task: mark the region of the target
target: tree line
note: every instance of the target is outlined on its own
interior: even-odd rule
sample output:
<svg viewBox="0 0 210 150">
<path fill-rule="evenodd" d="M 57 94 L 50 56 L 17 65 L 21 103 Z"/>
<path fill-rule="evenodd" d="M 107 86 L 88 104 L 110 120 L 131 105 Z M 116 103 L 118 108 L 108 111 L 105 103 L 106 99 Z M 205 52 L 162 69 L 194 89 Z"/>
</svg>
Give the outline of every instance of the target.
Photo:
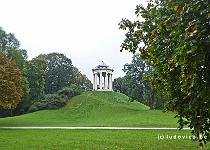
<svg viewBox="0 0 210 150">
<path fill-rule="evenodd" d="M 76 95 L 81 93 L 82 90 L 88 90 L 92 89 L 92 84 L 90 80 L 84 75 L 79 71 L 79 69 L 72 65 L 72 61 L 63 54 L 58 53 L 42 54 L 31 60 L 27 60 L 27 50 L 20 49 L 20 43 L 16 37 L 10 33 L 6 33 L 0 26 L 0 116 L 5 116 L 18 115 L 42 109 L 52 109 L 61 107 L 65 105 L 70 98 Z"/>
</svg>

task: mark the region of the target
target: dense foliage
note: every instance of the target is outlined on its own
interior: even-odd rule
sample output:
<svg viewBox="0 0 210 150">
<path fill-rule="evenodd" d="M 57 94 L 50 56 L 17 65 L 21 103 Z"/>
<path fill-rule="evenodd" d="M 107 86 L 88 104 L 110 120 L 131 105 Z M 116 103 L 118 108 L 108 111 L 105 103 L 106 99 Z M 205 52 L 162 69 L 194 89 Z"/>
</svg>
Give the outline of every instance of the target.
<svg viewBox="0 0 210 150">
<path fill-rule="evenodd" d="M 34 102 L 30 107 L 28 111 L 28 112 L 32 112 L 45 109 L 57 109 L 62 107 L 65 106 L 70 99 L 75 96 L 81 94 L 82 91 L 81 91 L 80 87 L 74 84 L 73 84 L 68 87 L 65 87 L 57 92 L 58 93 L 51 94 L 47 94 L 41 99 Z"/>
<path fill-rule="evenodd" d="M 14 109 L 20 101 L 22 96 L 23 96 L 23 83 L 22 83 L 20 70 L 18 69 L 14 62 L 9 59 L 2 53 L 0 53 L 0 108 L 9 109 Z"/>
<path fill-rule="evenodd" d="M 70 86 L 62 88 L 62 89 L 57 92 L 59 96 L 61 96 L 63 98 L 68 100 L 69 99 L 77 95 L 81 94 L 82 91 L 80 87 L 74 84 L 71 84 Z"/>
<path fill-rule="evenodd" d="M 56 94 L 46 94 L 44 98 L 33 103 L 30 107 L 28 111 L 28 112 L 32 112 L 40 110 L 49 109 L 55 109 L 65 106 L 66 102 L 67 101 Z"/>
<path fill-rule="evenodd" d="M 45 70 L 45 93 L 47 94 L 56 92 L 60 89 L 67 85 L 72 83 L 73 75 L 72 63 L 71 59 L 67 58 L 65 55 L 57 53 L 49 53 L 51 54 L 37 56 L 39 57 L 37 58 L 40 59 L 44 60 Z"/>
<path fill-rule="evenodd" d="M 0 51 L 6 53 L 4 54 L 9 54 L 9 49 L 15 49 L 19 48 L 20 44 L 18 40 L 15 38 L 14 34 L 9 33 L 8 35 L 0 26 Z"/>
<path fill-rule="evenodd" d="M 29 91 L 30 98 L 32 102 L 37 100 L 42 99 L 45 93 L 44 94 L 45 84 L 45 67 L 44 60 L 36 58 L 33 59 L 29 61 L 28 62 L 25 68 L 25 74 L 28 80 L 29 84 L 30 92 Z"/>
<path fill-rule="evenodd" d="M 79 69 L 73 66 L 73 76 L 74 80 L 73 83 L 77 85 L 80 85 L 83 91 L 84 90 L 91 90 L 93 85 L 92 84 L 90 80 L 85 76 L 87 75 L 82 74 L 79 70 Z"/>
<path fill-rule="evenodd" d="M 209 131 L 210 123 L 210 53 L 210 5 L 209 0 L 193 0 L 177 1 L 179 0 L 171 1 L 172 0 L 161 1 L 157 0 L 157 1 L 148 3 L 146 8 L 140 5 L 136 7 L 136 13 L 138 20 L 132 22 L 127 19 L 123 19 L 119 25 L 121 29 L 127 29 L 126 38 L 122 44 L 122 50 L 128 50 L 132 52 L 140 51 L 141 57 L 147 60 L 154 68 L 155 72 L 151 79 L 153 86 L 160 91 L 168 96 L 168 100 L 166 103 L 166 109 L 168 110 L 177 112 L 179 120 L 180 129 L 186 124 L 192 129 L 192 133 L 196 136 L 200 143 L 200 146 L 203 146 L 206 140 L 204 135 Z"/>
<path fill-rule="evenodd" d="M 57 53 L 51 53 L 49 54 L 44 55 L 40 55 L 34 60 L 38 60 L 43 67 L 42 67 L 44 70 L 45 85 L 44 90 L 45 88 L 45 93 L 48 94 L 56 92 L 66 86 L 70 86 L 71 84 L 75 84 L 82 87 L 84 86 L 86 90 L 92 89 L 92 84 L 90 80 L 84 75 L 82 75 L 78 69 L 72 65 L 72 61 L 63 54 Z"/>
<path fill-rule="evenodd" d="M 132 61 L 130 64 L 125 64 L 124 67 L 123 71 L 126 73 L 124 77 L 121 77 L 114 79 L 113 83 L 113 87 L 114 91 L 118 91 L 127 95 L 130 97 L 131 101 L 134 100 L 140 101 L 142 103 L 148 106 L 152 109 L 162 108 L 163 104 L 163 101 L 160 99 L 158 95 L 151 87 L 148 80 L 145 78 L 149 75 L 153 74 L 153 70 L 151 66 L 145 61 L 143 61 L 138 53 L 134 54 Z"/>
</svg>

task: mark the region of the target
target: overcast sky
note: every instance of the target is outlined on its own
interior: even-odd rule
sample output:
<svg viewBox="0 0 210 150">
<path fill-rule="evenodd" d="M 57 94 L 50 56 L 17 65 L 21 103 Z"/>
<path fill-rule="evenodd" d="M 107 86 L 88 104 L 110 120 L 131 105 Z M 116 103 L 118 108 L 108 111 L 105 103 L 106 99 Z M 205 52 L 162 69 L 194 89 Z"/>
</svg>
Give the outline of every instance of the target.
<svg viewBox="0 0 210 150">
<path fill-rule="evenodd" d="M 138 4 L 146 4 L 146 0 L 0 0 L 0 26 L 8 33 L 14 33 L 17 38 L 21 43 L 21 48 L 27 49 L 28 53 L 29 59 L 33 58 L 41 54 L 45 54 L 55 52 L 63 53 L 72 60 L 74 66 L 75 66 L 92 81 L 92 69 L 103 61 L 114 70 L 113 76 L 116 78 L 124 75 L 122 70 L 124 63 L 131 63 L 132 54 L 127 52 L 120 52 L 120 46 L 125 36 L 124 37 L 125 31 L 119 30 L 118 24 L 122 18 L 135 19 L 135 6 Z"/>
</svg>

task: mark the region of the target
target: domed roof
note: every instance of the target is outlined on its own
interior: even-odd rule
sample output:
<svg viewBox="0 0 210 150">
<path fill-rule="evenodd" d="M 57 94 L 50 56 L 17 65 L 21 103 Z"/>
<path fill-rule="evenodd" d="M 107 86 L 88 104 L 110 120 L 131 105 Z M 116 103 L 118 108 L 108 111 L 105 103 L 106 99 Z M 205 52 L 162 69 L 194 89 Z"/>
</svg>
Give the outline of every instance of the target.
<svg viewBox="0 0 210 150">
<path fill-rule="evenodd" d="M 100 65 L 96 66 L 93 70 L 93 71 L 96 70 L 112 70 L 112 71 L 114 70 L 108 67 L 110 66 L 107 66 L 104 62 L 103 60 Z"/>
<path fill-rule="evenodd" d="M 110 66 L 107 66 L 102 60 L 102 63 L 95 68 L 108 68 Z"/>
</svg>

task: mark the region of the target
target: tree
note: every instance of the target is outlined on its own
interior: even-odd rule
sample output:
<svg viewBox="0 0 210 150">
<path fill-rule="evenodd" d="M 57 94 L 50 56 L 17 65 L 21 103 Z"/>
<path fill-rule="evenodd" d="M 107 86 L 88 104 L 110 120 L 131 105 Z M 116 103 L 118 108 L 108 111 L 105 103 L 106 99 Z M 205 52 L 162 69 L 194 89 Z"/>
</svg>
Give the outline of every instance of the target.
<svg viewBox="0 0 210 150">
<path fill-rule="evenodd" d="M 20 70 L 17 67 L 14 62 L 8 59 L 4 54 L 0 53 L 0 107 L 4 109 L 9 109 L 11 110 L 15 108 L 20 101 L 23 94 L 23 87 L 22 83 Z"/>
<path fill-rule="evenodd" d="M 21 78 L 23 85 L 23 95 L 20 102 L 14 110 L 13 113 L 13 115 L 18 115 L 26 113 L 28 109 L 31 104 L 30 96 L 29 92 L 30 94 L 30 86 L 27 78 L 25 75 L 21 77 Z M 0 114 L 4 116 L 8 116 L 10 114 L 6 111 L 2 111 L 4 112 L 0 112 Z"/>
<path fill-rule="evenodd" d="M 18 67 L 22 71 L 25 66 L 25 65 L 27 58 L 27 51 L 23 49 L 19 49 L 20 45 L 20 43 L 16 38 L 14 34 L 9 33 L 7 34 L 0 26 L 0 52 L 4 53 L 6 56 L 8 58 L 14 61 L 15 61 L 15 62 Z"/>
<path fill-rule="evenodd" d="M 129 96 L 131 99 L 136 100 L 148 106 L 152 109 L 161 108 L 163 103 L 159 98 L 159 97 L 155 91 L 155 90 L 152 89 L 149 82 L 146 78 L 146 76 L 153 74 L 153 68 L 145 61 L 143 61 L 138 53 L 137 53 L 135 54 L 134 55 L 132 61 L 130 64 L 126 64 L 125 63 L 123 71 L 127 74 L 122 78 L 118 78 L 114 80 L 113 84 L 114 90 L 119 91 Z"/>
<path fill-rule="evenodd" d="M 124 93 L 124 94 L 128 95 L 128 88 L 125 84 L 125 77 L 120 77 L 115 79 L 114 78 L 113 85 L 113 89 L 114 91 Z"/>
<path fill-rule="evenodd" d="M 18 49 L 20 45 L 19 41 L 15 38 L 14 34 L 9 33 L 8 35 L 0 26 L 0 51 L 6 54 L 4 55 L 7 55 L 8 51 L 6 50 L 11 49 Z"/>
<path fill-rule="evenodd" d="M 22 107 L 24 107 L 25 102 L 29 100 L 28 98 L 29 96 L 29 91 L 30 91 L 27 79 L 24 72 L 26 70 L 24 70 L 27 60 L 27 51 L 22 49 L 19 49 L 20 44 L 19 42 L 14 35 L 15 34 L 7 33 L 0 27 L 0 52 L 4 54 L 5 56 L 11 60 L 13 60 L 20 71 L 21 73 L 21 78 L 23 85 L 23 91 L 24 95 L 22 97 L 21 104 L 20 102 L 14 111 L 14 113 L 19 114 L 23 112 L 24 112 Z M 10 112 L 4 109 L 2 110 L 0 110 L 1 115 L 6 116 L 10 115 Z"/>
<path fill-rule="evenodd" d="M 27 51 L 23 49 L 9 49 L 7 50 L 7 54 L 6 56 L 10 59 L 14 61 L 15 61 L 15 62 L 17 66 L 21 71 L 22 73 L 23 71 L 23 70 L 25 67 L 27 60 L 28 55 L 27 57 Z"/>
<path fill-rule="evenodd" d="M 87 75 L 82 74 L 79 70 L 79 69 L 73 66 L 73 78 L 72 79 L 74 84 L 79 85 L 77 86 L 81 86 L 81 88 L 85 88 L 85 90 L 89 90 L 92 89 L 92 84 L 90 80 L 85 76 Z"/>
<path fill-rule="evenodd" d="M 28 108 L 31 104 L 32 103 L 41 99 L 44 97 L 45 91 L 44 93 L 45 87 L 45 68 L 46 68 L 45 64 L 45 60 L 44 60 L 41 58 L 35 58 L 33 59 L 27 63 L 25 70 L 25 76 L 27 77 L 29 85 L 30 90 L 29 94 L 29 98 L 30 100 L 28 106 Z"/>
<path fill-rule="evenodd" d="M 122 20 L 119 25 L 121 29 L 128 29 L 125 39 L 121 46 L 123 50 L 128 50 L 132 52 L 139 51 L 142 58 L 147 60 L 154 68 L 155 72 L 151 79 L 153 86 L 160 91 L 168 96 L 168 100 L 166 102 L 166 110 L 177 112 L 179 127 L 181 130 L 184 125 L 188 125 L 192 130 L 192 134 L 196 136 L 199 141 L 199 145 L 203 147 L 206 142 L 205 135 L 209 132 L 210 122 L 210 51 L 210 43 L 210 5 L 208 0 L 191 0 L 179 1 L 177 0 L 173 1 L 167 0 L 165 1 L 151 1 L 145 8 L 139 4 L 136 8 L 136 12 L 137 17 L 142 17 L 143 19 L 132 22 L 127 19 Z"/>
<path fill-rule="evenodd" d="M 22 97 L 21 101 L 18 105 L 14 111 L 14 115 L 17 115 L 25 113 L 27 110 L 30 99 L 29 93 L 30 91 L 28 79 L 26 75 L 26 71 L 27 59 L 27 51 L 22 49 L 17 49 L 9 48 L 5 51 L 6 53 L 7 58 L 8 58 L 14 61 L 21 73 L 21 78 L 23 85 L 23 93 L 24 93 Z"/>
<path fill-rule="evenodd" d="M 126 73 L 125 78 L 126 84 L 128 88 L 129 91 L 128 92 L 131 98 L 139 100 L 137 99 L 143 99 L 143 95 L 145 84 L 146 83 L 144 79 L 143 78 L 145 73 L 150 69 L 146 62 L 141 60 L 139 56 L 139 54 L 134 54 L 132 61 L 130 64 L 125 64 L 124 67 L 123 71 Z"/>
<path fill-rule="evenodd" d="M 46 65 L 45 72 L 45 93 L 47 94 L 51 94 L 55 92 L 56 92 L 64 87 L 73 83 L 73 67 L 71 59 L 67 58 L 64 54 L 54 53 L 49 53 L 51 54 L 43 55 L 39 55 L 37 58 L 41 59 L 45 61 L 45 67 Z"/>
</svg>

